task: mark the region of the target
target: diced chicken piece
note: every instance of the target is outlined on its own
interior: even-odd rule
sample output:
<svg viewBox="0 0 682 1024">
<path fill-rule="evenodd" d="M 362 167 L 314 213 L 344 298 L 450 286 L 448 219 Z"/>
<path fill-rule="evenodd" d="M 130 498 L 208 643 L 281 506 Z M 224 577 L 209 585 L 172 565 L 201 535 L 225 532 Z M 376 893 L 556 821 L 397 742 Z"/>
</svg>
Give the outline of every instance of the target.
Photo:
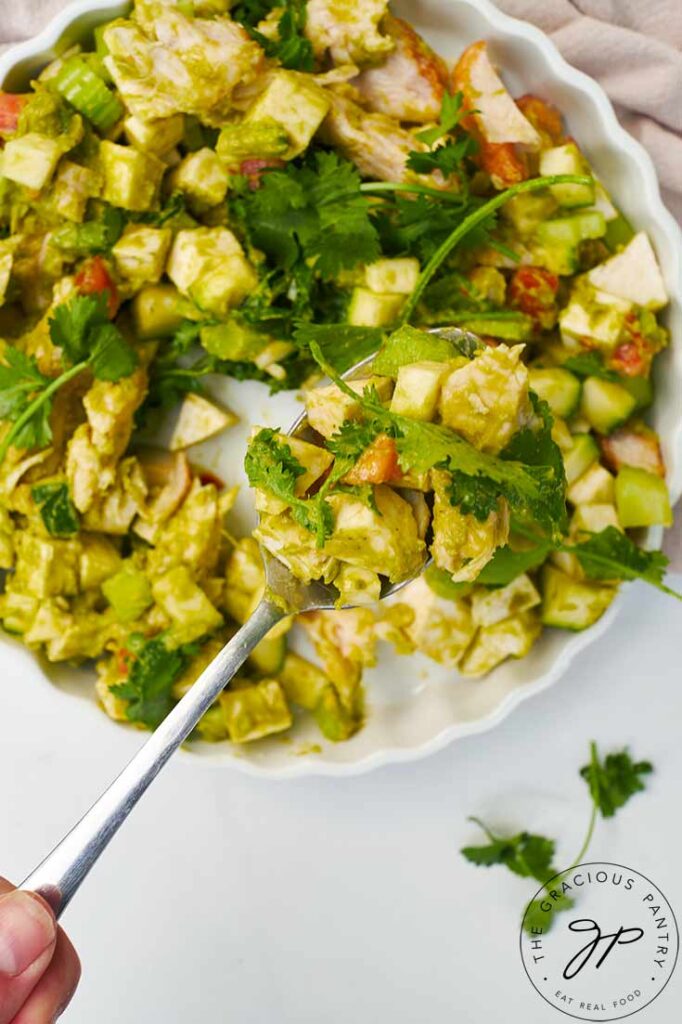
<svg viewBox="0 0 682 1024">
<path fill-rule="evenodd" d="M 432 471 L 435 490 L 433 520 L 433 540 L 431 551 L 436 565 L 450 573 L 455 582 L 475 580 L 483 568 L 492 558 L 497 548 L 505 544 L 509 538 L 510 520 L 509 509 L 506 501 L 500 499 L 497 510 L 491 513 L 483 523 L 473 515 L 462 513 L 459 508 L 451 505 L 447 489 L 449 474 L 439 471 Z"/>
<path fill-rule="evenodd" d="M 352 83 L 360 94 L 364 103 L 370 110 L 390 116 L 402 121 L 424 123 L 438 120 L 443 94 L 447 85 L 447 68 L 444 61 L 437 55 L 409 24 L 401 19 L 387 15 L 382 26 L 395 43 L 395 48 L 381 64 L 364 70 Z"/>
<path fill-rule="evenodd" d="M 186 455 L 182 452 L 171 453 L 160 449 L 145 448 L 136 452 L 148 491 L 148 500 L 144 515 L 146 520 L 156 524 L 160 523 L 167 519 L 177 510 L 189 491 L 192 481 L 191 471 Z"/>
<path fill-rule="evenodd" d="M 646 232 L 638 232 L 623 250 L 591 270 L 588 275 L 589 282 L 596 288 L 640 306 L 658 310 L 667 303 L 668 297 L 656 256 Z"/>
<path fill-rule="evenodd" d="M 144 510 L 146 498 L 146 485 L 137 459 L 132 457 L 122 461 L 117 467 L 113 485 L 101 491 L 85 512 L 82 522 L 85 529 L 118 535 L 126 534 L 136 516 Z"/>
<path fill-rule="evenodd" d="M 354 162 L 364 176 L 389 181 L 404 181 L 416 177 L 406 169 L 407 155 L 413 151 L 427 148 L 414 135 L 385 114 L 369 113 L 346 96 L 330 91 L 331 108 L 321 128 L 322 137 L 330 144 L 338 148 L 346 157 Z"/>
<path fill-rule="evenodd" d="M 393 38 L 380 31 L 382 20 L 387 13 L 388 0 L 364 0 L 360 3 L 355 0 L 307 0 L 305 34 L 311 42 L 317 56 L 322 56 L 328 50 L 335 64 L 351 63 L 361 65 L 375 63 L 392 51 L 394 44 Z"/>
<path fill-rule="evenodd" d="M 623 466 L 629 466 L 644 470 L 662 477 L 665 477 L 665 468 L 657 435 L 643 426 L 638 428 L 626 427 L 620 428 L 607 437 L 600 437 L 599 440 L 604 460 L 609 467 L 616 472 Z"/>
<path fill-rule="evenodd" d="M 220 542 L 222 522 L 217 491 L 213 484 L 202 486 L 199 480 L 195 479 L 185 500 L 176 513 L 166 522 L 156 538 L 154 548 L 148 555 L 150 572 L 165 572 L 174 565 L 185 564 L 198 573 L 209 573 L 215 566 L 220 556 Z"/>
<path fill-rule="evenodd" d="M 115 382 L 97 380 L 85 395 L 83 402 L 88 420 L 92 445 L 99 455 L 117 461 L 127 448 L 132 432 L 135 413 L 143 401 L 147 391 L 147 374 L 142 368 L 138 368 L 134 373 Z"/>
<path fill-rule="evenodd" d="M 137 21 L 118 19 L 105 28 L 104 38 L 109 51 L 105 63 L 128 109 L 142 121 L 171 117 L 180 112 L 197 115 L 206 123 L 221 125 L 233 108 L 232 99 L 235 87 L 252 83 L 264 66 L 263 51 L 240 25 L 223 16 L 212 19 L 188 18 L 176 6 L 146 5 L 149 15 L 140 20 L 138 3 L 136 7 Z"/>
<path fill-rule="evenodd" d="M 323 611 L 303 614 L 298 620 L 305 629 L 321 661 L 326 674 L 336 687 L 345 706 L 352 709 L 357 697 L 363 668 L 373 666 L 376 660 L 376 638 L 374 628 L 374 614 L 367 607 L 331 612 Z"/>
<path fill-rule="evenodd" d="M 531 94 L 527 94 L 515 100 L 516 105 L 540 135 L 542 142 L 542 148 L 548 148 L 559 145 L 564 141 L 563 118 L 559 110 L 539 97 Z"/>
<path fill-rule="evenodd" d="M 92 441 L 90 427 L 83 423 L 75 432 L 67 447 L 66 462 L 66 475 L 72 500 L 79 512 L 84 513 L 90 508 L 97 497 L 113 484 L 115 477 L 115 466 L 95 448 Z"/>
<path fill-rule="evenodd" d="M 331 438 L 340 428 L 345 421 L 359 419 L 362 413 L 361 401 L 355 401 L 334 384 L 323 387 L 310 388 L 305 395 L 306 410 L 310 426 L 326 438 Z M 368 387 L 375 387 L 381 401 L 390 399 L 393 389 L 393 381 L 387 377 L 372 376 L 347 382 L 350 388 L 360 394 Z"/>
<path fill-rule="evenodd" d="M 410 583 L 401 593 L 399 602 L 413 609 L 413 620 L 406 628 L 407 635 L 417 649 L 440 664 L 450 667 L 456 666 L 473 638 L 476 628 L 472 620 L 469 604 L 466 600 L 451 600 L 438 597 L 422 577 Z"/>
<path fill-rule="evenodd" d="M 518 658 L 526 656 L 541 633 L 542 627 L 539 617 L 532 609 L 503 620 L 492 625 L 480 628 L 471 646 L 458 666 L 461 675 L 474 677 L 486 674 L 509 657 Z"/>
<path fill-rule="evenodd" d="M 531 414 L 528 370 L 520 358 L 524 346 L 520 345 L 509 348 L 505 344 L 493 349 L 488 348 L 464 366 L 453 370 L 443 382 L 440 400 L 440 411 L 443 423 L 459 433 L 481 450 L 496 454 L 506 446 L 516 432 L 528 422 Z"/>
<path fill-rule="evenodd" d="M 228 409 L 223 408 L 199 395 L 189 394 L 184 399 L 169 444 L 170 451 L 176 451 L 200 443 L 232 426 L 238 421 L 238 417 Z"/>
<path fill-rule="evenodd" d="M 517 106 L 491 63 L 485 41 L 478 41 L 468 47 L 461 56 L 453 72 L 453 84 L 455 89 L 463 94 L 465 108 L 471 112 L 471 119 L 485 141 L 492 144 L 519 143 L 534 148 L 539 148 L 541 140 L 538 132 Z"/>
</svg>

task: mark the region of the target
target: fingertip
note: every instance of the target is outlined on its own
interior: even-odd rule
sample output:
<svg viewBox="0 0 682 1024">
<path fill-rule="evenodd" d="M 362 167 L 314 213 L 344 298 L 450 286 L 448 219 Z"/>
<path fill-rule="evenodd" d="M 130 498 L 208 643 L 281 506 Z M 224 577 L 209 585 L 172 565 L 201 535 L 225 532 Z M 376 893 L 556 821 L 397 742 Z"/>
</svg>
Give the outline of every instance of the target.
<svg viewBox="0 0 682 1024">
<path fill-rule="evenodd" d="M 57 928 L 54 915 L 44 902 L 30 893 L 20 890 L 15 890 L 0 897 L 0 974 L 15 978 L 29 968 L 56 940 Z"/>
</svg>

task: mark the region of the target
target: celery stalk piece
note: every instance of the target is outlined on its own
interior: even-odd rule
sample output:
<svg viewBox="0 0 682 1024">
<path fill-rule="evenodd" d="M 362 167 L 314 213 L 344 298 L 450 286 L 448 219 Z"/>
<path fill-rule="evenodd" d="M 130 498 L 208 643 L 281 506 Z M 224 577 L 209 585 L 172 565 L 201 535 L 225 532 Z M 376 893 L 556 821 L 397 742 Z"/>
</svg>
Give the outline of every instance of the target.
<svg viewBox="0 0 682 1024">
<path fill-rule="evenodd" d="M 123 117 L 124 109 L 116 95 L 110 90 L 102 79 L 83 59 L 76 56 L 66 61 L 54 79 L 54 85 L 59 94 L 94 125 L 101 133 L 106 133 Z"/>
</svg>

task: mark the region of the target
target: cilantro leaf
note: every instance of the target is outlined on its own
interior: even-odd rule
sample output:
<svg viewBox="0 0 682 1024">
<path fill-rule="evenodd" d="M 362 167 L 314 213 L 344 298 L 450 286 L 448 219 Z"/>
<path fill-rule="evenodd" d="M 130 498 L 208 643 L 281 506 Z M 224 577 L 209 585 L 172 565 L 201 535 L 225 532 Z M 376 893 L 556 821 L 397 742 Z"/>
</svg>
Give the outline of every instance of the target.
<svg viewBox="0 0 682 1024">
<path fill-rule="evenodd" d="M 26 355 L 23 351 L 8 345 L 4 350 L 3 355 L 6 365 L 0 365 L 0 418 L 14 420 L 23 409 L 26 403 L 26 399 L 49 383 L 50 379 L 40 372 L 35 357 Z"/>
<path fill-rule="evenodd" d="M 380 253 L 377 230 L 370 217 L 372 200 L 360 191 L 361 177 L 352 163 L 331 152 L 317 151 L 302 166 L 290 162 L 284 170 L 273 169 L 263 177 L 260 188 L 242 197 L 239 210 L 252 244 L 265 252 L 281 266 L 291 268 L 299 261 L 314 261 L 314 271 L 327 280 L 343 269 L 349 269 L 361 263 L 372 262 Z"/>
<path fill-rule="evenodd" d="M 454 130 L 459 124 L 464 113 L 463 106 L 463 95 L 461 91 L 453 94 L 447 92 L 443 94 L 438 124 L 434 127 L 425 129 L 417 133 L 416 137 L 427 145 L 432 146 L 442 138 Z"/>
<path fill-rule="evenodd" d="M 109 252 L 118 240 L 123 230 L 125 219 L 121 210 L 111 206 L 106 206 L 99 220 L 93 220 L 82 223 L 68 223 L 52 234 L 51 242 L 72 255 L 88 255 Z"/>
<path fill-rule="evenodd" d="M 551 544 L 542 542 L 525 550 L 514 550 L 507 545 L 501 547 L 496 550 L 492 558 L 481 571 L 476 579 L 476 583 L 492 587 L 505 586 L 510 583 L 520 575 L 536 568 L 544 562 L 552 548 Z"/>
<path fill-rule="evenodd" d="M 90 354 L 89 339 L 90 332 L 95 328 L 109 323 L 106 293 L 102 293 L 95 295 L 76 295 L 69 302 L 61 304 L 55 308 L 49 321 L 50 338 L 53 344 L 61 349 L 64 363 L 76 364 L 88 358 Z"/>
<path fill-rule="evenodd" d="M 0 365 L 0 418 L 14 423 L 28 411 L 34 397 L 50 385 L 51 380 L 40 372 L 34 357 L 30 357 L 20 350 L 8 345 L 2 354 L 6 365 Z M 19 447 L 43 447 L 51 441 L 52 433 L 49 422 L 51 402 L 35 411 L 19 430 L 13 433 L 12 441 Z M 3 441 L 3 447 L 8 446 L 9 433 Z"/>
<path fill-rule="evenodd" d="M 619 374 L 605 366 L 601 353 L 594 351 L 590 351 L 570 357 L 562 363 L 562 367 L 581 377 L 593 376 L 617 383 L 620 379 Z"/>
<path fill-rule="evenodd" d="M 532 877 L 543 883 L 555 873 L 552 864 L 555 848 L 554 841 L 543 836 L 522 832 L 510 837 L 498 837 L 486 826 L 476 818 L 470 818 L 483 829 L 489 841 L 486 845 L 465 847 L 461 851 L 467 860 L 480 866 L 504 865 L 520 877 Z"/>
<path fill-rule="evenodd" d="M 285 68 L 309 72 L 314 70 L 315 63 L 312 45 L 304 33 L 306 18 L 306 0 L 246 0 L 235 7 L 231 12 L 233 19 L 242 23 L 263 48 L 267 56 L 278 60 Z M 274 10 L 281 10 L 277 28 L 277 38 L 273 40 L 256 30 L 255 26 Z"/>
<path fill-rule="evenodd" d="M 151 729 L 156 728 L 164 719 L 174 704 L 171 694 L 172 685 L 185 667 L 186 657 L 181 649 L 169 649 L 162 635 L 146 641 L 141 634 L 133 634 L 128 641 L 128 648 L 133 657 L 127 680 L 110 688 L 113 694 L 128 701 L 126 716 L 131 721 L 140 723 Z"/>
<path fill-rule="evenodd" d="M 407 167 L 419 174 L 428 174 L 439 170 L 445 179 L 454 174 L 459 174 L 462 170 L 462 164 L 467 157 L 473 156 L 477 148 L 475 140 L 470 136 L 464 136 L 455 142 L 451 142 L 427 152 L 412 151 L 408 156 Z"/>
<path fill-rule="evenodd" d="M 593 802 L 604 818 L 613 817 L 617 810 L 626 804 L 633 795 L 646 789 L 641 777 L 653 772 L 653 765 L 647 761 L 634 762 L 626 750 L 606 755 L 602 763 L 594 740 L 591 744 L 591 754 L 590 763 L 580 769 L 580 774 L 587 782 Z"/>
<path fill-rule="evenodd" d="M 105 323 L 91 331 L 89 339 L 91 350 L 89 361 L 96 379 L 108 381 L 116 381 L 133 373 L 138 363 L 137 355 L 124 339 L 119 330 L 112 323 Z"/>
<path fill-rule="evenodd" d="M 451 474 L 451 481 L 447 488 L 451 505 L 458 506 L 464 515 L 473 515 L 479 522 L 485 522 L 491 513 L 497 510 L 500 496 L 499 485 L 484 476 L 471 476 L 455 469 Z"/>
<path fill-rule="evenodd" d="M 552 926 L 556 914 L 571 909 L 575 904 L 575 900 L 563 893 L 559 893 L 559 900 L 551 899 L 551 916 L 547 916 L 550 912 L 543 908 L 542 904 L 548 902 L 541 897 L 532 901 L 524 913 L 523 925 L 526 932 L 532 934 L 547 933 Z"/>
<path fill-rule="evenodd" d="M 385 335 L 381 328 L 357 326 L 343 323 L 335 324 L 314 324 L 298 321 L 294 333 L 294 340 L 299 347 L 309 349 L 311 341 L 318 344 L 325 357 L 339 373 L 343 373 L 367 357 L 377 352 L 383 343 Z"/>
<path fill-rule="evenodd" d="M 244 465 L 251 486 L 264 489 L 290 506 L 292 516 L 297 523 L 316 535 L 318 546 L 322 547 L 333 529 L 333 513 L 322 492 L 308 499 L 297 496 L 295 490 L 297 479 L 306 472 L 294 455 L 290 447 L 271 429 L 262 429 L 251 441 L 246 453 Z"/>
<path fill-rule="evenodd" d="M 77 511 L 70 497 L 68 485 L 64 483 L 55 482 L 37 485 L 32 488 L 31 495 L 39 508 L 42 520 L 49 534 L 55 537 L 70 537 L 79 531 L 79 519 Z"/>
<path fill-rule="evenodd" d="M 629 537 L 613 526 L 609 526 L 576 545 L 565 545 L 563 549 L 575 554 L 588 578 L 600 580 L 630 580 L 639 579 L 682 601 L 682 595 L 667 587 L 663 582 L 668 560 L 661 551 L 648 551 L 641 548 Z"/>
<path fill-rule="evenodd" d="M 197 222 L 189 213 L 187 209 L 187 200 L 185 194 L 179 191 L 173 191 L 160 210 L 143 212 L 135 216 L 136 222 L 158 227 L 191 228 L 196 226 Z"/>
</svg>

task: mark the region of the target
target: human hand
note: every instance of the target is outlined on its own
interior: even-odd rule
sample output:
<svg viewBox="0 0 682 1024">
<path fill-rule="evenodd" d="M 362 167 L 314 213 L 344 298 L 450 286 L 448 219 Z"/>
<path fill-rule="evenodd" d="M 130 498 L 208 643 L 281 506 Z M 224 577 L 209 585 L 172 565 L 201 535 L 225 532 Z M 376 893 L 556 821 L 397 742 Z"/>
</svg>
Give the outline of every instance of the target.
<svg viewBox="0 0 682 1024">
<path fill-rule="evenodd" d="M 53 913 L 40 897 L 18 890 L 4 879 L 0 877 L 0 1024 L 52 1024 L 68 1004 L 76 988 L 80 975 L 80 962 L 73 946 L 61 928 L 57 926 Z"/>
</svg>

